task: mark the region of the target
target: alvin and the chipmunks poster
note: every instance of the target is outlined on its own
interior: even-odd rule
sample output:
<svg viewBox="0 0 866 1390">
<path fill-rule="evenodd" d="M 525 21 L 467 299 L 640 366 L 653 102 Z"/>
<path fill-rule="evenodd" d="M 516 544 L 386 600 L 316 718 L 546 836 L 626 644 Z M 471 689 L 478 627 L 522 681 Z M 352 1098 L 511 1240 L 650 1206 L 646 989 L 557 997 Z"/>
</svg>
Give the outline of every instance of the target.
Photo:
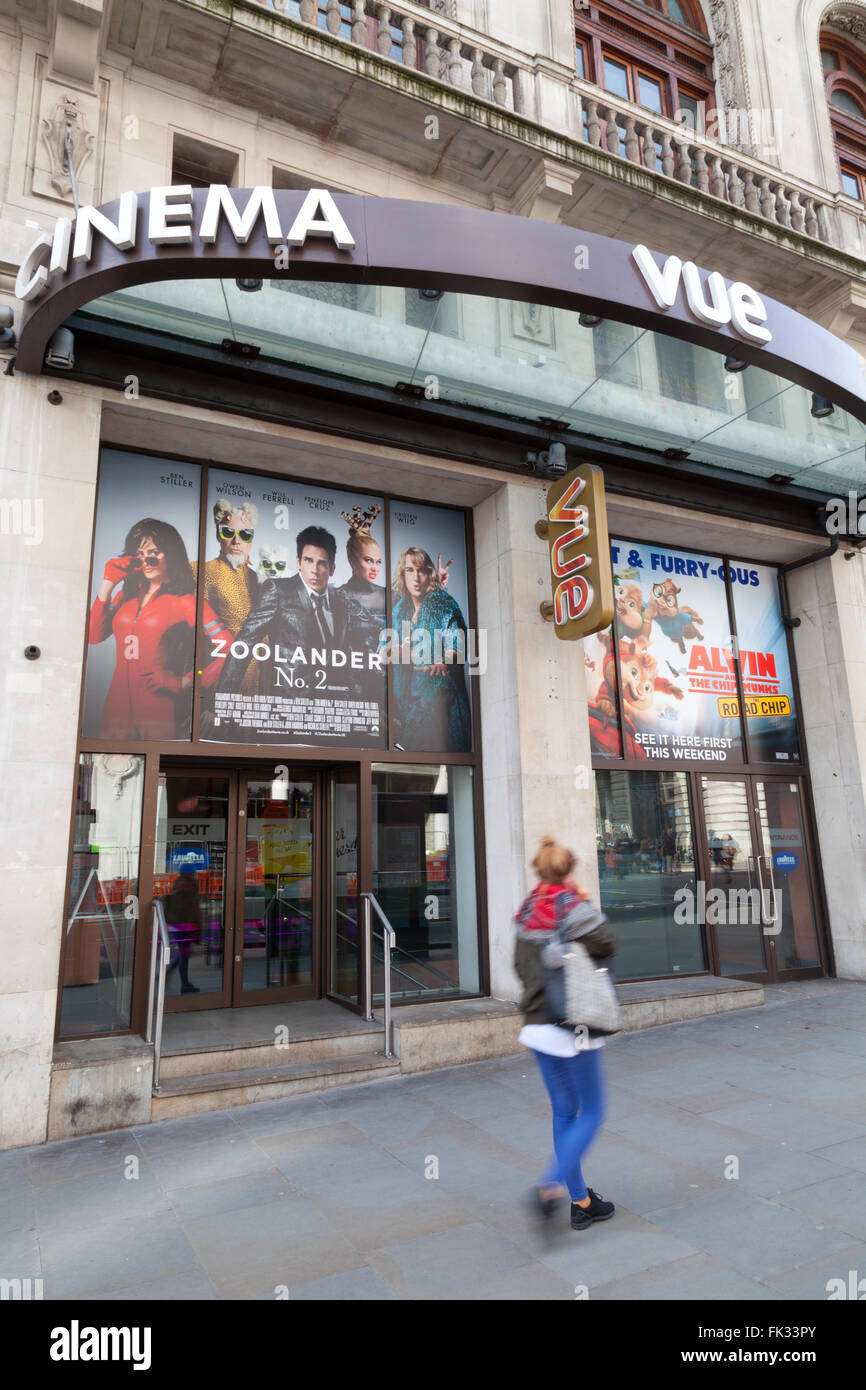
<svg viewBox="0 0 866 1390">
<path fill-rule="evenodd" d="M 742 764 L 745 760 L 734 652 L 738 650 L 752 761 L 780 764 L 798 762 L 800 755 L 793 687 L 775 569 L 744 562 L 730 562 L 737 641 L 732 634 L 722 558 L 615 539 L 611 543 L 616 609 L 613 627 L 584 641 L 592 745 L 595 755 L 652 761 Z M 621 749 L 617 706 L 621 694 L 624 745 Z"/>
</svg>

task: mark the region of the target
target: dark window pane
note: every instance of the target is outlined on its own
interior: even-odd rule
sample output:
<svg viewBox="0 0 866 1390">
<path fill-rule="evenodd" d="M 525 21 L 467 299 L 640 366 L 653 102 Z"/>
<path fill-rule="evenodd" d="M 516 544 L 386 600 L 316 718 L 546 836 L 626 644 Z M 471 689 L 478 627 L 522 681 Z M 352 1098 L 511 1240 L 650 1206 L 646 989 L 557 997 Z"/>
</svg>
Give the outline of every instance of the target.
<svg viewBox="0 0 866 1390">
<path fill-rule="evenodd" d="M 864 108 L 853 96 L 844 90 L 840 89 L 836 89 L 830 96 L 830 104 L 845 112 L 861 119 L 864 117 Z"/>
<path fill-rule="evenodd" d="M 638 98 L 639 104 L 658 114 L 662 114 L 662 96 L 661 85 L 658 81 L 643 74 L 638 74 Z"/>
<path fill-rule="evenodd" d="M 392 958 L 391 986 L 395 1001 L 478 992 L 480 982 L 475 874 L 475 834 L 472 786 L 473 770 L 466 766 L 415 766 L 373 765 L 373 891 L 396 934 L 396 949 Z M 380 923 L 374 921 L 373 997 L 378 1004 L 383 998 L 383 957 Z"/>
<path fill-rule="evenodd" d="M 624 98 L 629 99 L 628 74 L 625 66 L 605 57 L 604 62 L 604 85 L 607 90 Z"/>
<path fill-rule="evenodd" d="M 850 196 L 859 199 L 861 196 L 857 177 L 853 174 L 843 170 L 841 178 L 843 191 Z"/>
<path fill-rule="evenodd" d="M 144 760 L 142 756 L 81 753 L 79 762 L 70 889 L 66 915 L 66 933 L 59 1035 L 63 1037 L 129 1030 L 137 911 Z"/>
<path fill-rule="evenodd" d="M 595 771 L 596 828 L 601 904 L 616 934 L 617 948 L 612 967 L 618 979 L 700 972 L 705 968 L 702 936 L 696 913 L 682 910 L 696 901 L 696 880 L 692 823 L 686 774 L 673 771 L 627 773 L 616 768 Z"/>
</svg>

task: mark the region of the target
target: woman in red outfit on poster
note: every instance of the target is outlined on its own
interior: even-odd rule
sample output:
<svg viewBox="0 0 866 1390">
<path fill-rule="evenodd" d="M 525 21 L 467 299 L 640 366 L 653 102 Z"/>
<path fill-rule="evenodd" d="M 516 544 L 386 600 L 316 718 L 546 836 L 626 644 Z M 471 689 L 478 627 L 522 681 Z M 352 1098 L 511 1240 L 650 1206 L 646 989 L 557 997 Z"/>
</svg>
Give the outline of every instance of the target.
<svg viewBox="0 0 866 1390">
<path fill-rule="evenodd" d="M 113 634 L 116 642 L 116 667 L 103 709 L 100 733 L 102 737 L 151 740 L 178 740 L 190 738 L 192 699 L 196 612 L 195 581 L 181 537 L 172 525 L 147 517 L 134 525 L 126 537 L 123 555 L 109 560 L 90 615 L 88 641 L 99 644 Z M 208 646 L 216 639 L 226 639 L 226 654 L 233 638 L 206 602 L 203 608 L 203 627 Z M 203 669 L 201 677 L 204 687 L 215 683 L 225 658 L 217 657 Z M 124 586 L 115 598 L 111 598 L 118 583 Z"/>
</svg>

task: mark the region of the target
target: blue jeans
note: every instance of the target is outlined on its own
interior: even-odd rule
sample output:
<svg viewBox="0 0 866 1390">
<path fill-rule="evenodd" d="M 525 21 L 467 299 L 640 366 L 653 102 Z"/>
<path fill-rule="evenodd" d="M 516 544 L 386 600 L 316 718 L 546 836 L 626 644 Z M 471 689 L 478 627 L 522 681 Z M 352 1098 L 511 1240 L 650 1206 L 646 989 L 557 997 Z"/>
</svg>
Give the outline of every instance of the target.
<svg viewBox="0 0 866 1390">
<path fill-rule="evenodd" d="M 585 1199 L 589 1195 L 581 1171 L 580 1160 L 598 1132 L 604 1117 L 604 1097 L 601 1058 L 602 1049 L 589 1049 L 566 1058 L 533 1051 L 543 1077 L 552 1105 L 555 1155 L 547 1169 L 543 1183 L 566 1185 L 574 1202 Z"/>
</svg>

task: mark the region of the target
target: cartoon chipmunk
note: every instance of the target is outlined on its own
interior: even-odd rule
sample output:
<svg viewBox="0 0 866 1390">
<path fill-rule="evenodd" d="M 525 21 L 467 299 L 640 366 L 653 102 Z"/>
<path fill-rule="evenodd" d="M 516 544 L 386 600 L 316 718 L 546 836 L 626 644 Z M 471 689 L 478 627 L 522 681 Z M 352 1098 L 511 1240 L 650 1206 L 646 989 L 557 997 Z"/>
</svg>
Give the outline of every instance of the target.
<svg viewBox="0 0 866 1390">
<path fill-rule="evenodd" d="M 690 607 L 678 605 L 677 596 L 681 591 L 672 580 L 667 578 L 664 582 L 653 586 L 651 597 L 646 609 L 646 615 L 650 622 L 656 621 L 664 634 L 679 647 L 680 652 L 686 654 L 685 638 L 691 640 L 697 639 L 703 640 L 703 634 L 695 624 L 703 624 L 703 619 Z"/>
<path fill-rule="evenodd" d="M 647 639 L 651 630 L 651 619 L 644 607 L 641 589 L 636 585 L 617 585 L 615 599 L 617 633 L 620 638 L 628 638 L 634 640 L 638 638 Z"/>
<path fill-rule="evenodd" d="M 619 651 L 624 713 L 633 721 L 647 714 L 653 708 L 655 692 L 661 692 L 673 696 L 679 700 L 683 699 L 683 691 L 666 678 L 658 676 L 658 664 L 642 643 L 621 641 Z M 596 696 L 596 705 L 601 713 L 613 718 L 616 714 L 616 692 L 615 675 L 612 667 L 613 655 L 610 651 L 604 662 L 604 679 Z"/>
</svg>

